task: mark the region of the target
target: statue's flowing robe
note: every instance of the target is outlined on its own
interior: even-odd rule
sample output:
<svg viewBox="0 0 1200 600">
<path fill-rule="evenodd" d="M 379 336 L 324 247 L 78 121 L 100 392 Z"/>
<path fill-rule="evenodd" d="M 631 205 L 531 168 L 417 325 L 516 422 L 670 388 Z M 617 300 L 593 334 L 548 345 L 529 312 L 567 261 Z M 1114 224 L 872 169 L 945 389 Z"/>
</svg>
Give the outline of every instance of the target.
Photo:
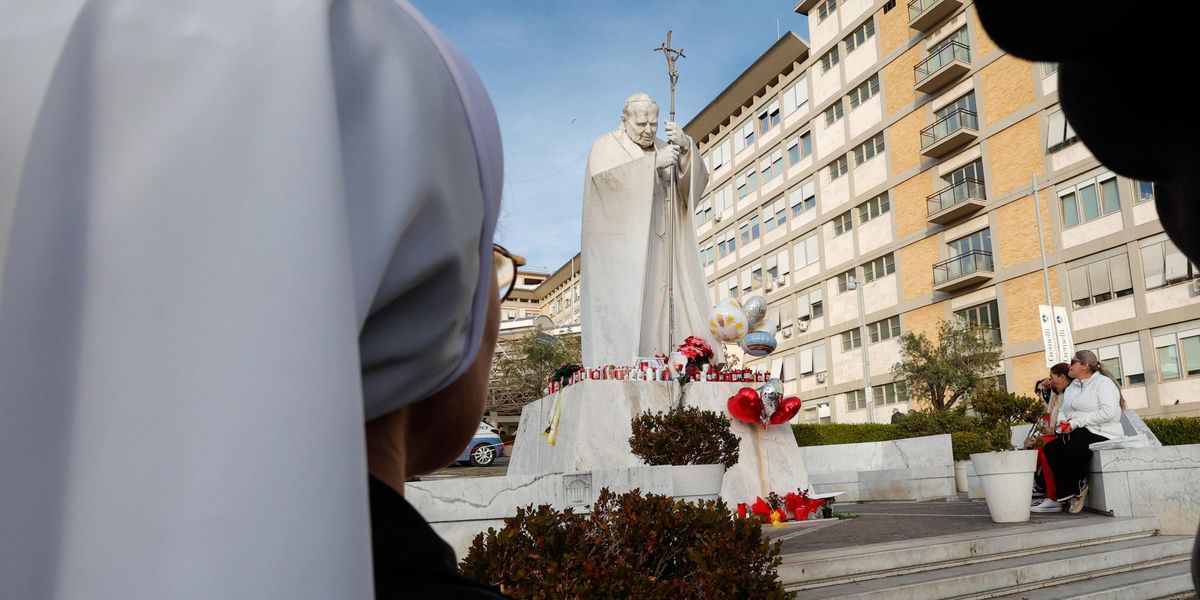
<svg viewBox="0 0 1200 600">
<path fill-rule="evenodd" d="M 691 140 L 679 174 L 674 197 L 670 202 L 670 170 L 655 168 L 656 152 L 667 144 L 656 138 L 654 150 L 645 150 L 632 141 L 621 129 L 601 135 L 592 146 L 585 175 L 582 238 L 582 330 L 583 360 L 585 365 L 627 365 L 636 358 L 669 353 L 690 334 L 706 339 L 721 361 L 721 348 L 708 332 L 707 318 L 710 308 L 699 260 L 692 215 L 709 178 L 699 152 Z M 668 257 L 670 253 L 669 210 L 675 211 L 674 270 L 675 340 L 668 339 Z"/>
</svg>

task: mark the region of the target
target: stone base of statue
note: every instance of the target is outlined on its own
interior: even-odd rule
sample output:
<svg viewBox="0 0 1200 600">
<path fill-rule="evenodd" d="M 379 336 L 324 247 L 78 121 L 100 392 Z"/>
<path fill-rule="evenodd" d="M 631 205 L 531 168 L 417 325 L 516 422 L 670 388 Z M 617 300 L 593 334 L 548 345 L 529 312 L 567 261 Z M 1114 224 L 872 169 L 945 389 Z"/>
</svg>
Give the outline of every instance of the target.
<svg viewBox="0 0 1200 600">
<path fill-rule="evenodd" d="M 558 401 L 554 393 L 524 407 L 508 469 L 508 475 L 530 475 L 645 466 L 630 450 L 631 420 L 644 412 L 666 412 L 677 403 L 681 387 L 676 382 L 607 380 L 583 382 L 564 388 Z M 741 439 L 739 461 L 725 472 L 720 494 L 732 510 L 740 501 L 749 503 L 771 491 L 782 493 L 808 488 L 807 471 L 790 425 L 784 424 L 764 428 L 734 420 L 731 429 Z M 727 399 L 743 387 L 762 385 L 751 383 L 690 382 L 684 388 L 684 404 L 727 415 Z M 555 444 L 544 434 L 554 414 L 557 400 L 560 404 Z"/>
<path fill-rule="evenodd" d="M 807 471 L 790 426 L 785 424 L 765 428 L 733 420 L 732 430 L 740 439 L 738 464 L 727 470 L 720 465 L 648 466 L 630 452 L 631 420 L 645 411 L 666 412 L 678 401 L 680 389 L 676 382 L 618 381 L 584 381 L 525 406 L 505 477 L 454 478 L 406 483 L 406 498 L 462 558 L 475 535 L 491 527 L 502 528 L 504 518 L 514 516 L 518 507 L 544 505 L 585 513 L 604 487 L 617 494 L 633 490 L 671 496 L 677 499 L 724 499 L 732 512 L 740 502 L 751 503 L 771 490 L 781 494 L 808 487 Z M 727 399 L 743 387 L 757 384 L 693 382 L 685 385 L 684 404 L 726 414 Z M 559 409 L 554 444 L 544 433 L 558 402 Z"/>
</svg>

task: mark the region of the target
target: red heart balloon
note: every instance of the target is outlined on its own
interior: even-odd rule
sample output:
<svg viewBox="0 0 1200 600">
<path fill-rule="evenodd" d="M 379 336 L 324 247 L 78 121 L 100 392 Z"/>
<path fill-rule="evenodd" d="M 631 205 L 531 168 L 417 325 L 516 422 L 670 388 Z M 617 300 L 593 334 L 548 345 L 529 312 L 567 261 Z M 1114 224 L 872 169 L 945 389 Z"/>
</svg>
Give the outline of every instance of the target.
<svg viewBox="0 0 1200 600">
<path fill-rule="evenodd" d="M 775 411 L 770 418 L 770 424 L 780 424 L 788 422 L 797 414 L 801 407 L 801 400 L 797 397 L 787 397 L 780 401 Z"/>
<path fill-rule="evenodd" d="M 759 416 L 762 409 L 762 401 L 755 389 L 748 387 L 743 387 L 733 396 L 728 399 L 728 410 L 731 416 L 738 420 L 749 423 L 759 423 Z"/>
</svg>

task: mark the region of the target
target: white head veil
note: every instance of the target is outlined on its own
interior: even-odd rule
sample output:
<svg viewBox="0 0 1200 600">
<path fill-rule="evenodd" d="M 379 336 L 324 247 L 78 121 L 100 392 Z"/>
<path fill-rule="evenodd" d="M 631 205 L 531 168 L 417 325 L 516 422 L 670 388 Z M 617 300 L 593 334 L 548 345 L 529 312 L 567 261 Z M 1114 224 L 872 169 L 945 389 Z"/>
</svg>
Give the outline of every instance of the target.
<svg viewBox="0 0 1200 600">
<path fill-rule="evenodd" d="M 4 7 L 0 26 L 0 243 L 0 591 L 13 598 L 372 598 L 363 421 L 428 396 L 457 378 L 473 360 L 482 334 L 502 173 L 498 126 L 479 79 L 454 49 L 407 5 L 385 0 L 165 4 L 149 0 L 69 1 Z"/>
</svg>

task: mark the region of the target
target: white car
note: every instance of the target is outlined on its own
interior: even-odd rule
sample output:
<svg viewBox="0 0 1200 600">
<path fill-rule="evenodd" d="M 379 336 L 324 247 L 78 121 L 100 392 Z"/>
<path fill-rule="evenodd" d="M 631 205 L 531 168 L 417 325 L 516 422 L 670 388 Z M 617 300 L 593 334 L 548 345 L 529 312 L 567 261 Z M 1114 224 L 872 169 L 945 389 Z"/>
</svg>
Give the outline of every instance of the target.
<svg viewBox="0 0 1200 600">
<path fill-rule="evenodd" d="M 470 443 L 457 459 L 459 463 L 469 463 L 474 466 L 488 466 L 494 463 L 497 458 L 503 456 L 504 447 L 498 430 L 492 427 L 485 422 L 481 422 Z"/>
</svg>

